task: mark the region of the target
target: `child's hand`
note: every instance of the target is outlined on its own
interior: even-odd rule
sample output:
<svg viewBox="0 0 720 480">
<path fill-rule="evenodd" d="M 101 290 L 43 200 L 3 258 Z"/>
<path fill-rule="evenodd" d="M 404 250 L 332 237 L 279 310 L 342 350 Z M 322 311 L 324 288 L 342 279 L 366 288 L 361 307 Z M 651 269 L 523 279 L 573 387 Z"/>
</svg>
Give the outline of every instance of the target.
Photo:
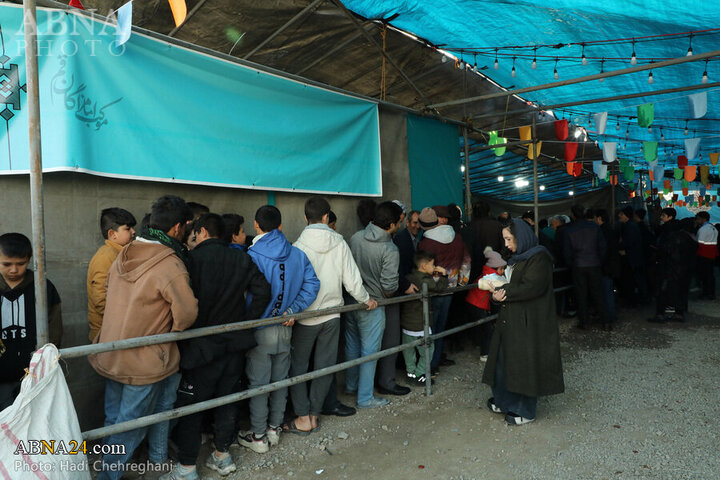
<svg viewBox="0 0 720 480">
<path fill-rule="evenodd" d="M 447 275 L 447 271 L 442 267 L 440 266 L 436 266 L 434 270 L 434 272 L 440 273 L 442 275 Z"/>
</svg>

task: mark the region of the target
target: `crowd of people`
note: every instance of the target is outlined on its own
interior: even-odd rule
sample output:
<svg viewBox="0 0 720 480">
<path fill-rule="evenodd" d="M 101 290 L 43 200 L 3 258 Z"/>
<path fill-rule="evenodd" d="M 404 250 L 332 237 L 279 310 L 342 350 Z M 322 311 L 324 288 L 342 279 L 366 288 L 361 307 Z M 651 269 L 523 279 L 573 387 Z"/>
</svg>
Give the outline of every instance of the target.
<svg viewBox="0 0 720 480">
<path fill-rule="evenodd" d="M 491 217 L 488 203 L 474 203 L 472 221 L 463 225 L 461 211 L 455 204 L 410 210 L 400 201 L 385 202 L 361 201 L 356 212 L 363 227 L 347 241 L 334 229 L 338 219 L 325 197 L 310 196 L 303 207 L 307 225 L 292 245 L 282 232 L 282 213 L 273 205 L 260 206 L 247 233 L 242 215 L 211 213 L 208 208 L 168 194 L 156 200 L 138 226 L 133 214 L 119 207 L 102 210 L 99 225 L 105 241 L 90 261 L 87 277 L 89 340 L 103 342 L 281 316 L 281 323 L 264 322 L 254 328 L 160 344 L 93 354 L 88 360 L 105 381 L 105 426 L 283 380 L 417 340 L 425 334 L 422 307 L 418 300 L 379 306 L 378 301 L 427 289 L 438 294 L 450 287 L 486 280 L 484 288 L 431 297 L 431 332 L 439 333 L 455 324 L 498 314 L 497 321 L 484 323 L 473 330 L 485 366 L 483 379 L 493 390 L 486 406 L 514 426 L 534 421 L 538 397 L 564 391 L 557 314 L 578 317 L 577 327 L 587 331 L 595 321 L 605 330 L 611 330 L 616 319 L 615 290 L 626 306 L 647 305 L 656 294 L 656 323 L 684 319 L 691 276 L 696 275 L 705 298 L 715 298 L 714 265 L 718 256 L 717 231 L 703 211 L 692 221 L 679 221 L 673 208 L 662 209 L 659 227 L 651 229 L 642 210 L 621 209 L 616 228 L 605 210 L 589 210 L 574 204 L 569 218 L 559 214 L 541 222 L 535 236 L 533 215 Z M 238 431 L 238 407 L 234 403 L 213 409 L 211 419 L 201 413 L 181 417 L 172 428 L 169 421 L 107 437 L 105 443 L 125 445 L 124 453 L 104 455 L 100 479 L 119 479 L 138 446 L 147 437 L 149 462 L 167 464 L 169 437 L 177 446 L 177 463 L 163 480 L 197 480 L 197 462 L 206 424 L 212 427 L 214 449 L 204 464 L 224 476 L 237 469 L 228 449 L 233 442 L 263 455 L 286 434 L 310 435 L 321 427 L 320 415 L 350 416 L 360 409 L 383 407 L 392 395 L 404 395 L 427 382 L 424 347 L 403 350 L 405 378 L 397 378 L 397 354 L 347 369 L 343 390 L 357 399 L 354 408 L 337 400 L 337 377 L 333 374 L 250 398 L 248 431 Z M 33 272 L 27 268 L 33 251 L 29 239 L 17 232 L 0 235 L 0 297 L 2 308 L 0 410 L 13 402 L 35 343 Z M 48 280 L 50 340 L 59 346 L 62 334 L 61 303 L 55 286 Z M 430 376 L 453 364 L 439 338 L 431 347 Z M 295 319 L 296 314 L 346 305 L 362 304 L 356 311 Z M 569 273 L 574 289 L 571 294 L 553 292 Z"/>
</svg>

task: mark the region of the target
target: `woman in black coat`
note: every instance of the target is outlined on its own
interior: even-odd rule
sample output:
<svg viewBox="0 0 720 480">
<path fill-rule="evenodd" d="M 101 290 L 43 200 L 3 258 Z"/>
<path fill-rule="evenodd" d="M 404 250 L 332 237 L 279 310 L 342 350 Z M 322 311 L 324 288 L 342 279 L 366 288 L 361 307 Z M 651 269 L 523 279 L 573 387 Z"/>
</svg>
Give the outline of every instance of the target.
<svg viewBox="0 0 720 480">
<path fill-rule="evenodd" d="M 489 409 L 496 413 L 504 413 L 506 422 L 512 425 L 519 425 L 533 421 L 536 414 L 537 397 L 564 392 L 564 387 L 559 338 L 552 281 L 553 262 L 550 254 L 546 248 L 538 245 L 538 241 L 531 228 L 523 220 L 513 219 L 512 223 L 502 230 L 505 245 L 512 253 L 505 271 L 509 283 L 493 292 L 493 300 L 501 305 L 499 316 L 491 343 L 488 359 L 482 381 L 492 387 L 493 396 L 487 403 Z"/>
</svg>

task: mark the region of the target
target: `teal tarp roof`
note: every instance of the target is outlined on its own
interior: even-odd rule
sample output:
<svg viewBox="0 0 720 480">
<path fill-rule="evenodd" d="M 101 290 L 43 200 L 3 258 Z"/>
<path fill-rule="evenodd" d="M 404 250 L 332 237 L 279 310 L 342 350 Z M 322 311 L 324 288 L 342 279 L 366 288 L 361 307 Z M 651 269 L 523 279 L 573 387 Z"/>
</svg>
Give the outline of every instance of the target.
<svg viewBox="0 0 720 480">
<path fill-rule="evenodd" d="M 553 82 L 555 67 L 561 80 L 629 67 L 633 47 L 639 65 L 684 56 L 691 44 L 694 54 L 720 49 L 720 2 L 696 1 L 671 2 L 656 0 L 563 0 L 554 2 L 536 1 L 515 2 L 483 0 L 346 0 L 344 5 L 365 18 L 387 20 L 393 26 L 416 35 L 437 47 L 450 52 L 472 65 L 476 63 L 480 72 L 507 89 L 519 88 Z M 574 107 L 554 112 L 555 116 L 587 128 L 592 139 L 618 142 L 618 157 L 631 159 L 639 169 L 647 165 L 642 158 L 642 141 L 659 141 L 659 161 L 668 168 L 676 166 L 677 156 L 685 153 L 685 138 L 702 137 L 699 151 L 702 157 L 689 160 L 691 165 L 709 164 L 707 153 L 720 151 L 720 89 L 708 89 L 708 112 L 703 118 L 693 119 L 687 96 L 693 92 L 684 92 Z M 649 84 L 647 71 L 552 89 L 526 93 L 523 98 L 543 106 L 624 94 L 666 89 L 700 84 L 703 72 L 707 70 L 709 82 L 720 82 L 720 57 L 653 70 L 654 84 Z M 638 126 L 636 106 L 647 102 L 655 102 L 655 121 L 651 132 Z M 589 122 L 591 113 L 609 111 L 606 136 L 595 137 L 595 125 Z M 515 78 L 510 74 L 514 58 L 516 73 Z M 532 59 L 537 57 L 537 69 L 531 69 Z M 503 136 L 514 137 L 516 133 L 509 129 Z M 493 68 L 497 56 L 499 69 Z M 587 60 L 586 66 L 582 61 L 583 52 Z"/>
</svg>

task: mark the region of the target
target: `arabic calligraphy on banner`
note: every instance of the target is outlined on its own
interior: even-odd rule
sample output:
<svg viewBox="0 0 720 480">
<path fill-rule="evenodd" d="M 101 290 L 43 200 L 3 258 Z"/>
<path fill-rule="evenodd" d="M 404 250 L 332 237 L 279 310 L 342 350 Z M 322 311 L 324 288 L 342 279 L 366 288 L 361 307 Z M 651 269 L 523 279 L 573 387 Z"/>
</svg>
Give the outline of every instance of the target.
<svg viewBox="0 0 720 480">
<path fill-rule="evenodd" d="M 96 131 L 109 122 L 106 116 L 105 110 L 115 104 L 123 100 L 122 96 L 103 105 L 98 109 L 98 101 L 91 98 L 86 91 L 87 85 L 83 83 L 79 83 L 75 88 L 75 76 L 71 74 L 68 80 L 65 68 L 67 64 L 67 56 L 61 55 L 59 60 L 60 68 L 53 77 L 51 83 L 51 93 L 53 101 L 61 96 L 64 105 L 67 110 L 73 112 L 76 119 L 85 124 L 89 127 L 93 126 Z"/>
</svg>

